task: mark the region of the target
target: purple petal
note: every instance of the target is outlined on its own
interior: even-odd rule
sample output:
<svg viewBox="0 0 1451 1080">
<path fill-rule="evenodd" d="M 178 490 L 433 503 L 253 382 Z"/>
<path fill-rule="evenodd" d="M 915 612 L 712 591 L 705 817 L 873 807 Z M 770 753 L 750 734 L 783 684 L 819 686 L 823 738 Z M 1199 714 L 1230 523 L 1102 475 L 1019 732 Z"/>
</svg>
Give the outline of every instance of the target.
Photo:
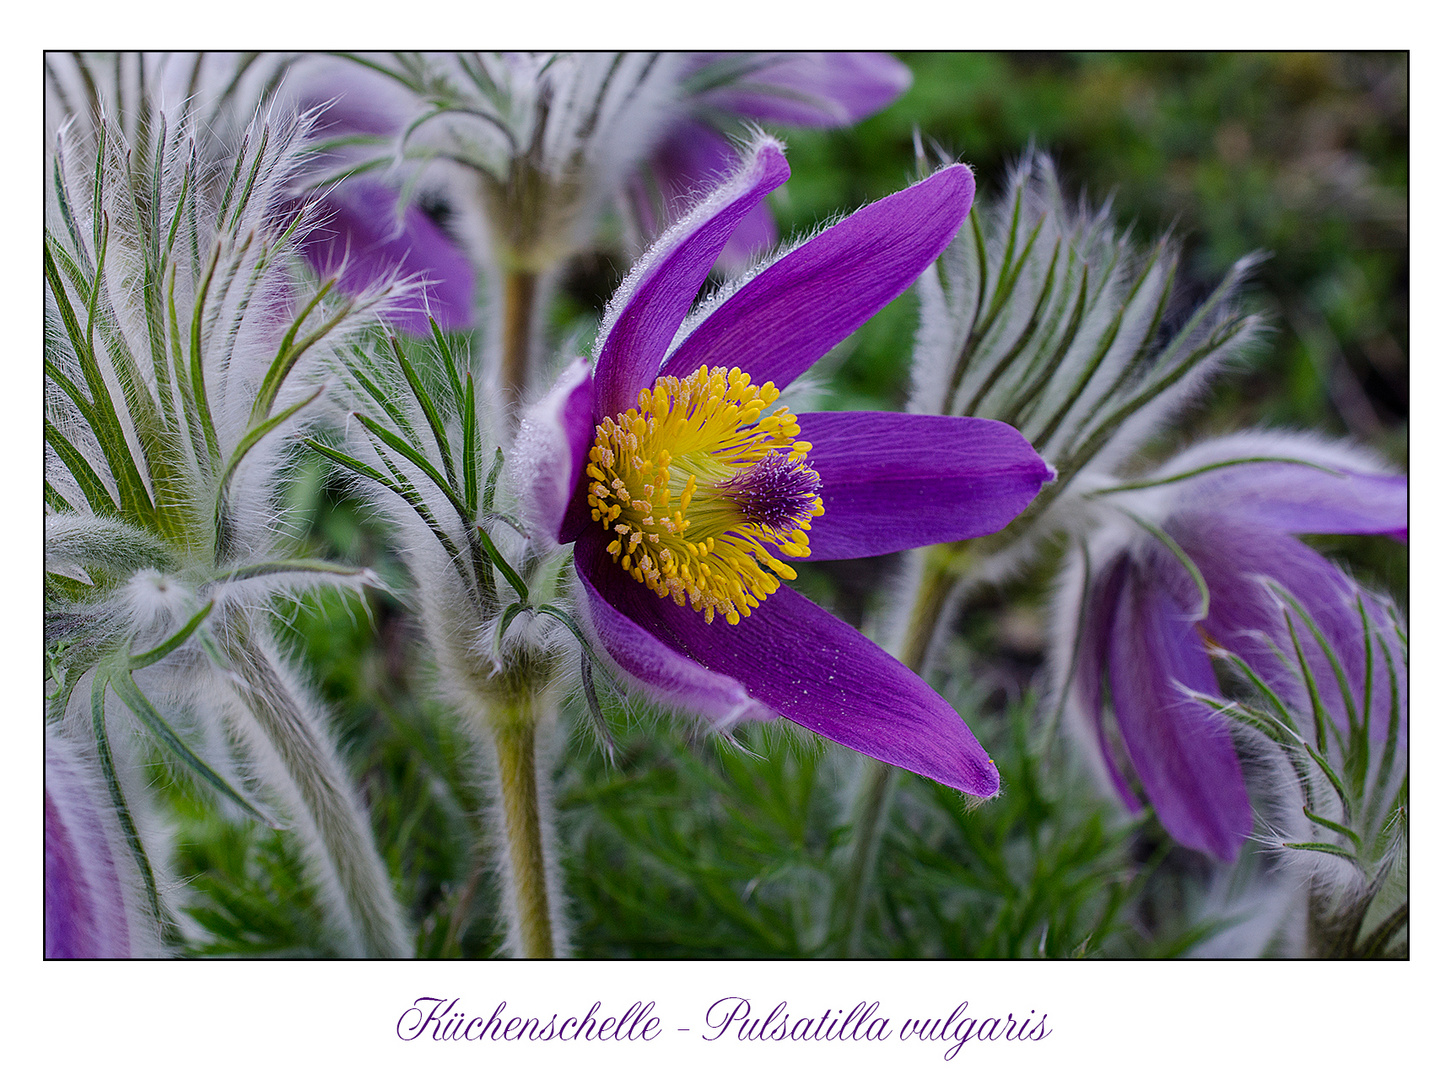
<svg viewBox="0 0 1451 1080">
<path fill-rule="evenodd" d="M 429 334 L 429 313 L 446 330 L 471 327 L 474 272 L 469 260 L 440 227 L 415 205 L 407 207 L 401 226 L 396 218 L 396 193 L 386 186 L 357 178 L 331 190 L 320 200 L 327 216 L 302 240 L 302 253 L 322 276 L 342 271 L 339 284 L 342 291 L 354 296 L 390 276 L 417 274 L 426 281 L 427 311 L 389 311 L 389 318 L 400 330 L 419 335 Z"/>
<path fill-rule="evenodd" d="M 613 298 L 601 331 L 601 346 L 596 372 L 596 416 L 612 416 L 635 406 L 639 390 L 654 382 L 660 362 L 711 269 L 737 226 L 749 211 L 790 175 L 780 144 L 770 139 L 759 140 L 738 172 L 663 235 L 633 269 Z"/>
<path fill-rule="evenodd" d="M 1109 780 L 1130 811 L 1138 811 L 1142 804 L 1128 782 L 1121 761 L 1124 752 L 1122 744 L 1109 730 L 1103 714 L 1103 693 L 1109 647 L 1115 636 L 1115 620 L 1129 567 L 1128 559 L 1120 556 L 1109 568 L 1098 575 L 1091 586 L 1080 639 L 1076 670 L 1073 674 L 1074 686 L 1068 691 L 1077 695 L 1079 707 L 1089 716 Z"/>
<path fill-rule="evenodd" d="M 1004 527 L 1028 505 L 1054 473 L 1015 428 L 994 420 L 879 412 L 838 412 L 800 414 L 801 438 L 813 444 L 807 461 L 821 478 L 825 515 L 814 520 L 808 535 L 813 559 L 856 558 L 990 534 Z"/>
<path fill-rule="evenodd" d="M 708 316 L 668 358 L 660 374 L 684 376 L 703 366 L 739 366 L 759 385 L 769 380 L 782 389 L 914 282 L 945 248 L 967 216 L 975 189 L 972 174 L 964 165 L 953 165 L 908 188 L 869 205 L 782 257 L 735 292 Z"/>
<path fill-rule="evenodd" d="M 659 643 L 716 674 L 737 681 L 753 699 L 811 731 L 870 756 L 910 770 L 976 796 L 988 797 L 998 789 L 997 770 L 957 713 L 920 678 L 852 628 L 783 586 L 734 627 L 721 618 L 708 625 L 701 614 L 656 596 L 618 568 L 604 551 L 604 541 L 587 532 L 576 546 L 576 564 L 600 600 Z M 623 666 L 632 659 L 610 651 Z"/>
<path fill-rule="evenodd" d="M 666 220 L 672 220 L 696 198 L 727 177 L 738 161 L 733 144 L 715 129 L 694 121 L 684 121 L 673 128 L 654 153 L 650 168 L 665 205 Z M 769 206 L 762 201 L 749 209 L 742 218 L 722 252 L 716 265 L 727 273 L 740 273 L 776 244 L 778 233 Z M 652 234 L 662 227 L 648 198 L 637 191 L 637 204 L 644 227 Z"/>
<path fill-rule="evenodd" d="M 522 519 L 533 535 L 567 540 L 561 533 L 570 501 L 579 483 L 594 434 L 592 414 L 593 383 L 589 361 L 580 357 L 560 374 L 548 394 L 522 414 L 510 455 L 511 486 L 518 494 Z"/>
<path fill-rule="evenodd" d="M 1129 758 L 1150 801 L 1168 833 L 1180 843 L 1231 862 L 1252 829 L 1252 814 L 1230 732 L 1224 720 L 1208 707 L 1187 698 L 1182 688 L 1210 694 L 1218 692 L 1217 682 L 1191 614 L 1151 572 L 1136 567 L 1121 595 L 1109 650 L 1108 667 L 1115 719 Z"/>
<path fill-rule="evenodd" d="M 1203 628 L 1216 642 L 1243 658 L 1273 690 L 1302 715 L 1310 716 L 1311 706 L 1281 603 L 1264 584 L 1264 579 L 1274 579 L 1299 601 L 1321 632 L 1342 667 L 1357 712 L 1363 707 L 1365 668 L 1364 630 L 1357 603 L 1359 588 L 1342 570 L 1292 536 L 1207 513 L 1179 515 L 1167 523 L 1170 532 L 1198 567 L 1210 591 L 1211 605 Z M 1322 703 L 1335 722 L 1344 728 L 1347 722 L 1344 697 L 1329 659 L 1308 627 L 1295 615 L 1296 633 Z M 1375 645 L 1371 733 L 1384 738 L 1390 715 L 1389 683 L 1383 658 Z M 1381 628 L 1396 656 L 1395 635 L 1374 599 L 1366 597 L 1366 611 L 1373 629 Z"/>
<path fill-rule="evenodd" d="M 54 737 L 47 737 L 44 815 L 45 862 L 45 954 L 46 958 L 127 957 L 132 951 L 122 888 L 101 816 L 82 769 L 56 749 Z"/>
<path fill-rule="evenodd" d="M 830 128 L 852 124 L 887 107 L 909 88 L 913 79 L 909 68 L 885 53 L 802 52 L 764 57 L 761 63 L 727 84 L 703 93 L 700 99 L 713 109 L 756 120 L 790 126 Z"/>
<path fill-rule="evenodd" d="M 691 204 L 707 197 L 711 190 L 727 182 L 740 165 L 739 153 L 728 138 L 705 124 L 687 120 L 674 126 L 656 148 L 651 161 L 654 177 L 660 185 L 668 219 L 673 220 L 688 210 Z"/>
<path fill-rule="evenodd" d="M 662 701 L 669 706 L 700 714 L 722 724 L 742 719 L 771 719 L 776 714 L 755 701 L 737 679 L 711 671 L 669 647 L 605 600 L 590 579 L 591 572 L 624 576 L 616 567 L 587 569 L 582 560 L 591 559 L 599 546 L 583 540 L 575 549 L 588 625 L 597 646 L 612 658 L 645 696 Z M 627 579 L 628 584 L 644 592 L 644 588 Z"/>
<path fill-rule="evenodd" d="M 1239 520 L 1287 533 L 1347 534 L 1384 534 L 1405 541 L 1408 516 L 1407 482 L 1406 477 L 1349 472 L 1330 473 L 1311 467 L 1285 463 L 1255 463 L 1220 470 L 1207 474 L 1193 486 L 1193 499 L 1215 502 Z"/>
<path fill-rule="evenodd" d="M 350 62 L 322 59 L 310 65 L 304 62 L 296 90 L 298 109 L 305 110 L 321 107 L 312 130 L 314 137 L 335 137 L 350 134 L 387 136 L 397 134 L 406 124 L 410 110 L 407 92 L 387 77 Z"/>
<path fill-rule="evenodd" d="M 775 220 L 768 204 L 764 202 L 754 207 L 745 215 L 723 250 L 717 265 L 724 274 L 737 275 L 747 270 L 776 245 L 779 235 Z"/>
</svg>

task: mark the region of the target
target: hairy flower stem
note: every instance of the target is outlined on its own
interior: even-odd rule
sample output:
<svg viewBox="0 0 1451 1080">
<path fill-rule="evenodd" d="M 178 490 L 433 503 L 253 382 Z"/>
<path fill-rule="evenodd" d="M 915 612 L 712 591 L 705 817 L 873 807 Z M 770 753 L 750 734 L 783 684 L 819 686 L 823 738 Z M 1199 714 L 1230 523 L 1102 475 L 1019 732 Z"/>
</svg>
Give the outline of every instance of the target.
<svg viewBox="0 0 1451 1080">
<path fill-rule="evenodd" d="M 504 272 L 503 333 L 500 384 L 508 410 L 517 412 L 529 387 L 533 321 L 539 293 L 539 274 L 535 270 L 512 268 Z"/>
<path fill-rule="evenodd" d="M 302 844 L 317 879 L 320 900 L 340 932 L 347 951 L 375 957 L 403 957 L 412 953 L 403 915 L 369 829 L 367 817 L 323 731 L 280 670 L 263 633 L 238 612 L 226 620 L 220 644 L 227 665 L 238 681 L 233 685 L 243 707 L 237 718 L 244 721 L 243 738 L 264 763 L 271 785 L 287 806 L 287 815 Z"/>
<path fill-rule="evenodd" d="M 880 844 L 896 785 L 898 769 L 871 758 L 866 761 L 853 819 L 855 832 L 841 904 L 845 934 L 842 940 L 842 955 L 853 956 L 859 952 L 871 882 L 875 875 Z M 914 594 L 913 607 L 896 653 L 898 659 L 920 675 L 925 672 L 933 641 L 948 598 L 959 575 L 945 547 L 930 549 L 914 562 L 914 568 L 902 592 Z"/>
<path fill-rule="evenodd" d="M 520 956 L 528 958 L 550 958 L 556 954 L 547 877 L 548 873 L 536 759 L 536 741 L 541 729 L 543 703 L 533 694 L 520 694 L 495 711 L 492 732 L 497 761 L 498 804 L 502 813 L 503 834 L 506 847 L 504 871 L 512 902 L 508 904 L 510 937 Z"/>
</svg>

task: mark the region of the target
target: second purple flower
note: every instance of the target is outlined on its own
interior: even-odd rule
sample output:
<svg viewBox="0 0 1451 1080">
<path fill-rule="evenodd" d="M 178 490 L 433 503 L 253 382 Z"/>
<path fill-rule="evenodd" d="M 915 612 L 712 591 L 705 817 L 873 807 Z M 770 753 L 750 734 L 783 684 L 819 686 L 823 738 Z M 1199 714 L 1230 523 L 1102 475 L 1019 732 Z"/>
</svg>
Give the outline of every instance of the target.
<svg viewBox="0 0 1451 1080">
<path fill-rule="evenodd" d="M 1229 722 L 1193 696 L 1219 693 L 1219 680 L 1210 660 L 1217 650 L 1237 654 L 1275 694 L 1306 716 L 1312 711 L 1304 680 L 1315 683 L 1330 721 L 1343 730 L 1348 722 L 1333 665 L 1357 688 L 1367 685 L 1363 604 L 1372 627 L 1391 632 L 1386 614 L 1344 572 L 1298 539 L 1299 534 L 1383 535 L 1406 541 L 1407 484 L 1365 453 L 1303 435 L 1245 433 L 1205 442 L 1173 458 L 1148 480 L 1164 486 L 1120 493 L 1115 501 L 1131 515 L 1132 529 L 1104 530 L 1091 547 L 1091 570 L 1083 610 L 1065 604 L 1064 619 L 1078 625 L 1058 643 L 1059 666 L 1066 668 L 1077 638 L 1077 662 L 1068 694 L 1085 741 L 1097 748 L 1112 786 L 1129 810 L 1150 803 L 1170 836 L 1185 845 L 1232 862 L 1254 829 L 1253 813 Z M 1373 739 L 1384 739 L 1391 711 L 1390 680 L 1379 658 L 1372 665 L 1367 713 Z M 1277 591 L 1295 599 L 1296 612 Z"/>
</svg>

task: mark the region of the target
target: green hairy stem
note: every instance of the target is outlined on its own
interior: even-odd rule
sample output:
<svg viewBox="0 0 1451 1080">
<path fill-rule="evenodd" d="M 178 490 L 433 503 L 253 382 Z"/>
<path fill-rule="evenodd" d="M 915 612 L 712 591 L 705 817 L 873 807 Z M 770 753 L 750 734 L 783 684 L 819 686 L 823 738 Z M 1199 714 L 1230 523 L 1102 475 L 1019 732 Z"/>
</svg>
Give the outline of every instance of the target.
<svg viewBox="0 0 1451 1080">
<path fill-rule="evenodd" d="M 256 727 L 241 733 L 248 742 L 273 755 L 283 770 L 285 781 L 273 785 L 287 805 L 287 816 L 302 840 L 320 884 L 320 899 L 341 934 L 347 954 L 380 957 L 403 957 L 413 954 L 405 920 L 375 845 L 365 813 L 325 735 L 310 718 L 307 708 L 298 701 L 265 647 L 262 633 L 239 613 L 230 613 L 223 622 L 226 632 L 219 643 L 228 668 L 241 679 L 234 686 L 243 706 L 233 722 Z"/>
<path fill-rule="evenodd" d="M 556 939 L 556 917 L 552 909 L 549 884 L 551 864 L 542 808 L 546 792 L 542 791 L 539 779 L 538 742 L 554 721 L 554 705 L 543 695 L 524 685 L 488 702 L 478 719 L 493 745 L 496 768 L 491 778 L 503 845 L 501 866 L 507 898 L 505 908 L 511 949 L 523 958 L 552 958 L 562 946 L 562 937 Z"/>
</svg>

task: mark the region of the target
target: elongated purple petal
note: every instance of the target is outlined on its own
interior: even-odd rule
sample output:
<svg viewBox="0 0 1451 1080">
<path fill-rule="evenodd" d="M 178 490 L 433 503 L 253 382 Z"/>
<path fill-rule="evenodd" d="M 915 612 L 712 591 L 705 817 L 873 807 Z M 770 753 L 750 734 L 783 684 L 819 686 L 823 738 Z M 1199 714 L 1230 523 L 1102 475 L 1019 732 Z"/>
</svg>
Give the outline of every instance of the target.
<svg viewBox="0 0 1451 1080">
<path fill-rule="evenodd" d="M 752 698 L 811 731 L 873 757 L 910 770 L 976 796 L 991 796 L 998 788 L 997 770 L 959 715 L 920 678 L 852 628 L 783 586 L 734 627 L 721 618 L 708 625 L 700 613 L 656 596 L 614 565 L 604 551 L 604 541 L 587 532 L 576 545 L 576 564 L 601 601 L 670 650 L 740 684 Z M 611 653 L 624 666 L 630 658 Z"/>
<path fill-rule="evenodd" d="M 1089 719 L 1109 780 L 1129 810 L 1138 811 L 1142 805 L 1127 780 L 1121 762 L 1123 751 L 1122 743 L 1111 735 L 1104 718 L 1103 693 L 1110 644 L 1115 636 L 1115 621 L 1129 569 L 1128 558 L 1121 557 L 1096 577 L 1091 586 L 1081 634 L 1073 687 L 1068 692 L 1078 695 L 1078 705 Z"/>
<path fill-rule="evenodd" d="M 519 494 L 521 517 L 533 535 L 554 537 L 565 543 L 562 530 L 570 500 L 578 486 L 594 433 L 592 414 L 593 383 L 589 361 L 582 358 L 567 366 L 545 397 L 524 412 L 510 454 L 511 487 Z"/>
<path fill-rule="evenodd" d="M 50 958 L 125 957 L 133 954 L 122 886 L 100 814 L 83 769 L 57 750 L 53 738 L 47 737 L 44 813 L 45 865 L 45 957 Z"/>
<path fill-rule="evenodd" d="M 772 719 L 776 714 L 754 700 L 738 680 L 709 670 L 670 647 L 604 599 L 583 566 L 580 570 L 587 622 L 597 646 L 605 651 L 646 696 L 674 707 L 694 712 L 723 724 L 743 719 Z M 591 558 L 593 545 L 584 540 L 576 547 L 576 561 Z M 627 582 L 643 592 L 644 588 L 631 581 Z M 624 576 L 610 563 L 609 570 Z"/>
<path fill-rule="evenodd" d="M 668 221 L 684 215 L 692 202 L 705 198 L 713 187 L 725 182 L 740 166 L 739 154 L 729 139 L 713 128 L 695 121 L 688 120 L 675 125 L 656 147 L 651 160 L 652 176 L 660 186 Z M 662 228 L 666 222 L 650 221 L 656 229 Z"/>
<path fill-rule="evenodd" d="M 1295 538 L 1225 517 L 1207 514 L 1181 514 L 1168 523 L 1172 534 L 1203 575 L 1212 599 L 1204 631 L 1227 649 L 1241 656 L 1276 693 L 1306 717 L 1312 710 L 1281 603 L 1264 583 L 1267 578 L 1278 582 L 1302 604 L 1340 663 L 1357 713 L 1363 708 L 1365 665 L 1364 629 L 1357 600 L 1361 594 L 1355 583 L 1339 568 Z M 1294 615 L 1297 636 L 1323 707 L 1343 729 L 1347 722 L 1344 696 L 1332 665 L 1310 628 Z M 1373 647 L 1372 734 L 1384 738 L 1390 715 L 1390 686 L 1379 647 Z M 1386 634 L 1395 656 L 1395 636 L 1386 617 L 1371 596 L 1364 601 L 1370 625 Z M 1404 698 L 1404 676 L 1399 672 L 1402 702 Z"/>
<path fill-rule="evenodd" d="M 807 461 L 821 478 L 825 515 L 814 520 L 809 536 L 812 559 L 856 558 L 990 534 L 1003 528 L 1029 504 L 1054 473 L 1016 429 L 995 420 L 893 413 L 838 412 L 800 414 L 801 438 L 813 444 Z"/>
<path fill-rule="evenodd" d="M 783 388 L 914 282 L 945 248 L 967 216 L 975 189 L 972 174 L 964 165 L 953 165 L 910 187 L 869 205 L 782 257 L 735 292 L 708 316 L 667 359 L 661 374 L 683 376 L 702 366 L 740 366 L 758 385 L 768 380 Z"/>
<path fill-rule="evenodd" d="M 1254 463 L 1208 473 L 1195 484 L 1193 498 L 1218 505 L 1238 520 L 1287 533 L 1348 534 L 1383 534 L 1405 541 L 1409 514 L 1406 477 L 1349 472 L 1332 473 L 1311 467 L 1285 463 Z"/>
<path fill-rule="evenodd" d="M 638 392 L 655 381 L 660 362 L 707 276 L 739 223 L 768 193 L 786 180 L 790 171 L 778 142 L 761 138 L 735 175 L 666 232 L 636 265 L 613 298 L 601 330 L 601 345 L 596 370 L 596 416 L 612 416 L 635 406 Z"/>
<path fill-rule="evenodd" d="M 1109 649 L 1108 666 L 1114 713 L 1127 754 L 1152 805 L 1168 833 L 1181 843 L 1230 862 L 1252 829 L 1252 814 L 1230 732 L 1213 710 L 1186 697 L 1184 689 L 1217 694 L 1217 682 L 1190 612 L 1144 568 L 1135 568 L 1122 592 Z"/>
<path fill-rule="evenodd" d="M 805 52 L 773 55 L 728 84 L 703 93 L 702 99 L 715 109 L 766 122 L 799 127 L 837 127 L 854 123 L 887 107 L 911 86 L 912 77 L 909 68 L 885 53 L 837 53 Z"/>
<path fill-rule="evenodd" d="M 339 287 L 348 294 L 361 293 L 382 279 L 398 274 L 419 274 L 426 282 L 427 310 L 398 310 L 387 313 L 391 321 L 406 333 L 428 335 L 430 313 L 445 330 L 471 327 L 474 272 L 469 260 L 440 227 L 415 205 L 407 208 L 400 228 L 395 216 L 396 193 L 385 186 L 357 178 L 329 191 L 322 201 L 328 216 L 302 240 L 302 253 L 321 275 L 342 271 Z"/>
<path fill-rule="evenodd" d="M 664 201 L 668 220 L 687 208 L 692 197 L 697 197 L 728 176 L 739 162 L 734 146 L 726 137 L 707 125 L 693 121 L 684 121 L 674 127 L 654 152 L 649 169 Z M 741 272 L 775 244 L 778 234 L 769 206 L 762 201 L 745 213 L 722 252 L 716 264 L 727 273 Z M 643 225 L 652 233 L 662 228 L 664 224 L 657 219 L 651 201 L 642 190 L 636 192 L 636 202 Z"/>
</svg>

